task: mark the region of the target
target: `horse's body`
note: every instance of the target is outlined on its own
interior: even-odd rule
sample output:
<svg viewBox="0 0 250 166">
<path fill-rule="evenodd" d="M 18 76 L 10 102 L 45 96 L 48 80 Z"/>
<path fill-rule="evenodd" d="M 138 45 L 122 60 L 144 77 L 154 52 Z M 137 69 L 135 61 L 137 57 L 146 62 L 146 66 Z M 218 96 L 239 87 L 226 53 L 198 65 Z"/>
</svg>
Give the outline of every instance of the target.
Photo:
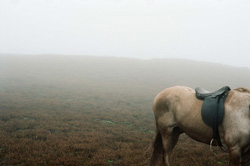
<svg viewBox="0 0 250 166">
<path fill-rule="evenodd" d="M 154 151 L 151 160 L 151 165 L 154 165 L 159 155 L 163 154 L 163 165 L 171 166 L 171 153 L 178 140 L 178 138 L 181 133 L 185 133 L 195 140 L 204 143 L 209 144 L 213 136 L 212 128 L 206 125 L 203 121 L 201 115 L 201 108 L 203 101 L 196 98 L 194 89 L 186 87 L 177 86 L 175 87 L 167 88 L 158 94 L 155 99 L 153 105 L 153 111 L 154 111 L 157 129 L 157 133 L 154 144 Z M 230 160 L 230 165 L 234 165 L 237 166 L 250 164 L 249 157 L 250 159 L 250 91 L 244 88 L 239 88 L 230 91 L 225 102 L 225 112 L 223 122 L 218 126 L 221 142 L 228 148 Z"/>
</svg>

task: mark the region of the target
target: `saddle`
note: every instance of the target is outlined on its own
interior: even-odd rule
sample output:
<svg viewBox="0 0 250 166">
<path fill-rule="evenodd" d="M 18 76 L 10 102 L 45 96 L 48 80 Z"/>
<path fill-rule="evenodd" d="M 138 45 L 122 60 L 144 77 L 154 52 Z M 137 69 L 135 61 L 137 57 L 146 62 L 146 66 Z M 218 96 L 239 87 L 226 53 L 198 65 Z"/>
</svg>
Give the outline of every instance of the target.
<svg viewBox="0 0 250 166">
<path fill-rule="evenodd" d="M 201 111 L 202 119 L 206 125 L 212 127 L 213 131 L 213 139 L 212 139 L 210 144 L 212 144 L 213 140 L 216 140 L 219 146 L 222 147 L 222 145 L 219 134 L 218 127 L 222 121 L 224 116 L 224 103 L 228 94 L 229 90 L 230 92 L 230 87 L 226 86 L 214 92 L 210 92 L 202 88 L 199 88 L 199 87 L 195 89 L 197 99 L 204 100 L 202 106 Z"/>
</svg>

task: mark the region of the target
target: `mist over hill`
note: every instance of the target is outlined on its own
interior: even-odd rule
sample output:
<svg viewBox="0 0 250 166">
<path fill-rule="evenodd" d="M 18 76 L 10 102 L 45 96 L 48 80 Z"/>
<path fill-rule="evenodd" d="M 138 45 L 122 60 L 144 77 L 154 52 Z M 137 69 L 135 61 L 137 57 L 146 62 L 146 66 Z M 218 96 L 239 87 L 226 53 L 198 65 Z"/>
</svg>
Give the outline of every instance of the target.
<svg viewBox="0 0 250 166">
<path fill-rule="evenodd" d="M 129 58 L 65 56 L 15 56 L 1 55 L 0 60 L 0 122 L 1 138 L 0 165 L 100 165 L 148 165 L 151 143 L 154 136 L 155 127 L 154 116 L 152 110 L 152 102 L 157 93 L 168 87 L 176 85 L 184 85 L 194 88 L 198 86 L 211 90 L 215 90 L 225 85 L 235 88 L 241 86 L 250 88 L 250 70 L 246 68 L 239 68 L 217 64 L 176 59 L 164 59 L 142 60 Z M 210 152 L 206 145 L 195 144 L 184 135 L 175 149 L 182 160 L 173 160 L 178 165 L 197 166 L 203 163 L 214 165 L 227 162 L 227 154 L 222 155 Z M 197 148 L 190 148 L 190 145 Z"/>
<path fill-rule="evenodd" d="M 244 86 L 242 87 L 250 88 L 250 69 L 246 68 L 241 68 L 211 63 L 177 59 L 163 59 L 143 60 L 126 58 L 78 56 L 6 56 L 1 55 L 0 58 L 0 82 L 2 91 L 10 89 L 44 86 L 57 88 L 61 88 L 65 90 L 77 90 L 97 91 L 105 93 L 115 93 L 122 94 L 130 92 L 135 94 L 140 91 L 145 93 L 156 93 L 165 88 L 176 85 L 182 85 L 194 88 L 198 86 L 206 88 L 209 90 L 215 90 L 225 85 L 227 85 L 233 88 Z"/>
</svg>

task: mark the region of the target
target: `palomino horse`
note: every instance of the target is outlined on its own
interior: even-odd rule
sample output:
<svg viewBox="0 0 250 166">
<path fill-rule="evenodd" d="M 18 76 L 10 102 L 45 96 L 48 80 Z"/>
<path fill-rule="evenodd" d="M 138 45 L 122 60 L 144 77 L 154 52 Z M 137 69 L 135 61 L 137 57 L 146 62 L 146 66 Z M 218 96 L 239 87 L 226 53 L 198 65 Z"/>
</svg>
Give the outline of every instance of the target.
<svg viewBox="0 0 250 166">
<path fill-rule="evenodd" d="M 176 86 L 174 87 L 168 88 L 159 93 L 154 100 L 153 107 L 156 122 L 157 132 L 153 146 L 154 150 L 151 159 L 151 165 L 155 165 L 158 157 L 162 155 L 162 165 L 166 166 L 171 166 L 171 154 L 178 140 L 180 134 L 185 133 L 190 137 L 197 141 L 208 144 L 210 144 L 213 134 L 212 128 L 206 125 L 203 121 L 201 115 L 201 109 L 203 101 L 196 98 L 194 90 L 188 87 Z M 229 164 L 231 166 L 250 165 L 250 91 L 245 88 L 237 88 L 229 92 L 225 102 L 225 111 L 223 121 L 218 127 L 219 132 L 222 144 L 226 146 L 228 150 L 230 159 Z"/>
</svg>

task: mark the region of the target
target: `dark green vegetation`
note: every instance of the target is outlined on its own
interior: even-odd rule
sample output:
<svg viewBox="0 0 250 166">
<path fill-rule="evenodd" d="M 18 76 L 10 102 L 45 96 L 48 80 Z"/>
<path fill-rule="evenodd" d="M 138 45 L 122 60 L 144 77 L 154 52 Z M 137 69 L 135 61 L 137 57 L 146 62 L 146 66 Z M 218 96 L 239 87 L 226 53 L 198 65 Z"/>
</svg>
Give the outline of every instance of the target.
<svg viewBox="0 0 250 166">
<path fill-rule="evenodd" d="M 250 70 L 246 68 L 238 68 L 216 64 L 173 59 L 143 60 L 120 58 L 49 56 L 1 56 L 0 58 L 0 165 L 25 165 L 29 166 L 40 165 L 105 165 L 109 166 L 116 165 L 148 165 L 155 130 L 154 117 L 151 109 L 153 100 L 156 94 L 167 87 L 175 85 L 185 85 L 193 88 L 200 86 L 211 90 L 215 90 L 225 85 L 235 88 L 241 86 L 250 88 Z M 205 165 L 209 166 L 216 165 L 226 165 L 228 155 L 215 148 L 215 153 L 210 152 L 209 146 L 198 143 L 183 135 L 174 152 L 173 161 L 175 165 L 196 166 Z"/>
</svg>

